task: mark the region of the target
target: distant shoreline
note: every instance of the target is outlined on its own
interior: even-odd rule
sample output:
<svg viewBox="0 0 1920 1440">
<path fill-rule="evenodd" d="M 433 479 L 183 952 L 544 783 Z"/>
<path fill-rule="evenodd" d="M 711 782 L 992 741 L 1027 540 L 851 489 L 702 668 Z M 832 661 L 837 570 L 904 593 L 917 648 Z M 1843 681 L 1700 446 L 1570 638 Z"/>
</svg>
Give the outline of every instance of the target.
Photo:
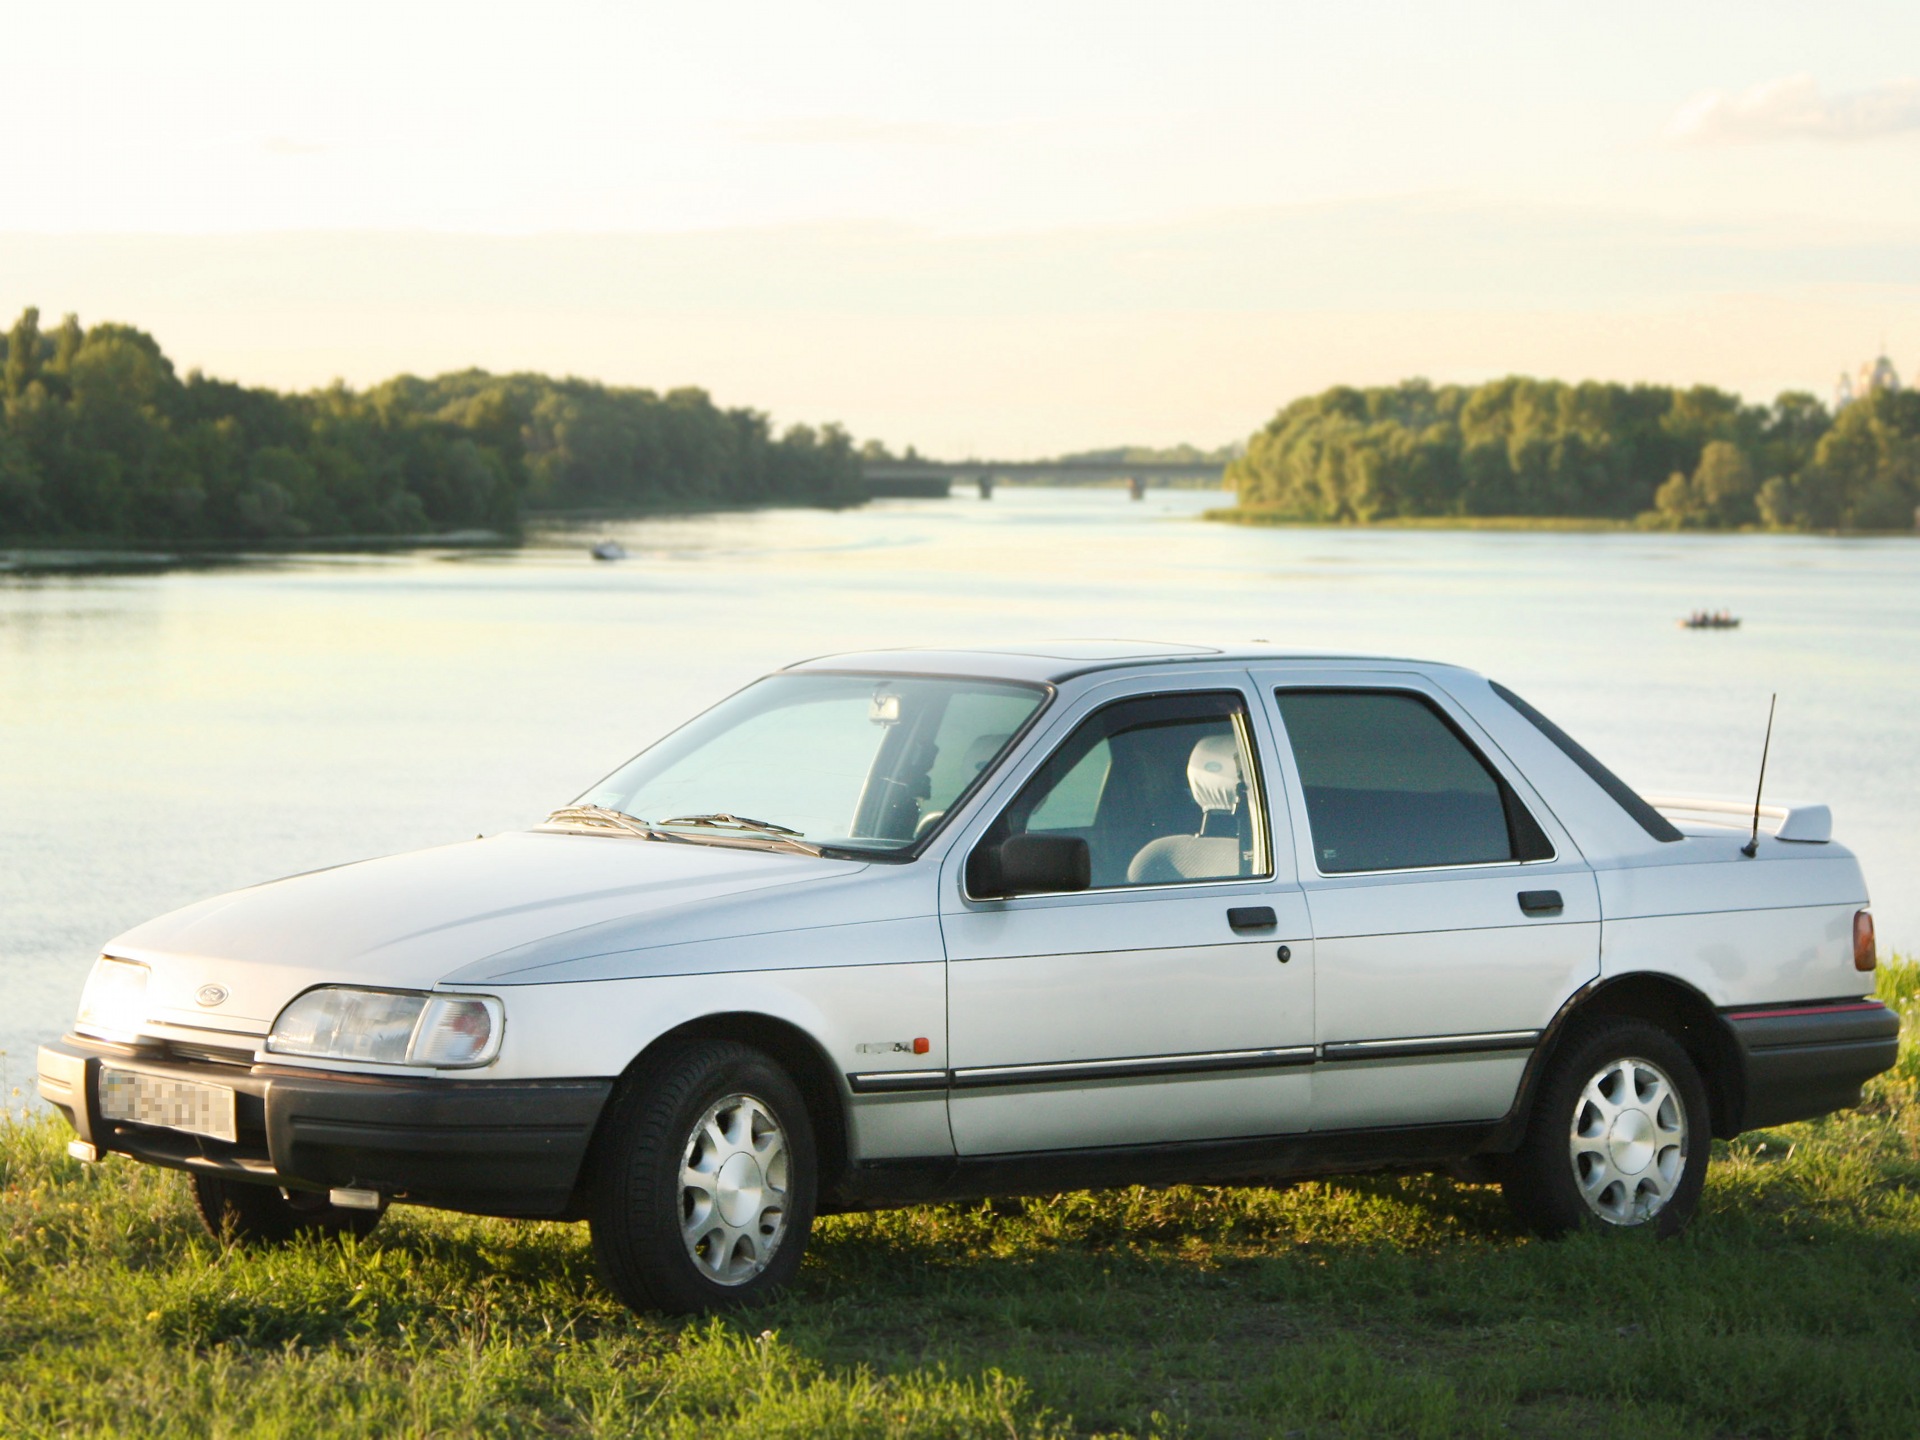
<svg viewBox="0 0 1920 1440">
<path fill-rule="evenodd" d="M 221 540 L 207 539 L 171 547 L 131 545 L 95 537 L 40 540 L 0 537 L 0 575 L 175 569 L 240 564 L 255 559 L 278 559 L 306 554 L 377 554 L 425 550 L 461 550 L 518 549 L 523 537 L 513 533 L 476 529 L 409 535 L 321 536 Z"/>
<path fill-rule="evenodd" d="M 542 536 L 621 522 L 799 508 L 824 508 L 783 499 L 766 501 L 666 501 L 621 507 L 523 511 L 519 528 L 510 531 L 473 528 L 411 534 L 331 535 L 198 539 L 172 547 L 144 546 L 97 536 L 46 538 L 0 535 L 0 575 L 169 569 L 242 563 L 254 559 L 277 559 L 312 554 L 378 554 L 441 550 L 474 551 L 523 549 Z"/>
<path fill-rule="evenodd" d="M 1345 529 L 1402 529 L 1579 532 L 1607 533 L 1628 532 L 1645 533 L 1631 521 L 1598 517 L 1528 516 L 1459 516 L 1391 517 L 1368 521 L 1315 520 L 1261 507 L 1233 506 L 1206 510 L 1200 517 L 1204 520 L 1252 526 Z"/>
<path fill-rule="evenodd" d="M 1201 520 L 1258 527 L 1358 530 L 1407 530 L 1635 534 L 1651 536 L 1696 535 L 1814 535 L 1832 538 L 1920 538 L 1920 530 L 1772 529 L 1760 526 L 1676 529 L 1644 526 L 1633 520 L 1599 517 L 1502 515 L 1389 517 L 1370 521 L 1317 520 L 1259 507 L 1233 506 L 1210 509 L 1201 514 Z"/>
</svg>

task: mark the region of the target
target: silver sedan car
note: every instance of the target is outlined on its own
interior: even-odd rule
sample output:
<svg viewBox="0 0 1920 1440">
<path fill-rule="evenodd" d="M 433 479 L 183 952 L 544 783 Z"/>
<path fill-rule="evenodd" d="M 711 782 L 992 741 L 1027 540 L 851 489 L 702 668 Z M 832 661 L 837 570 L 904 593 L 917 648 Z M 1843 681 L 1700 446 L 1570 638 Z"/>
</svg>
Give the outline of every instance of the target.
<svg viewBox="0 0 1920 1440">
<path fill-rule="evenodd" d="M 71 1035 L 39 1051 L 40 1091 L 72 1121 L 81 1159 L 118 1155 L 186 1171 L 207 1226 L 244 1241 L 370 1228 L 393 1201 L 494 1215 L 588 1220 L 606 1282 L 633 1307 L 686 1311 L 760 1299 L 795 1274 L 815 1215 L 843 1210 L 1133 1182 L 1212 1182 L 1436 1166 L 1502 1183 L 1523 1222 L 1543 1233 L 1680 1228 L 1699 1199 L 1712 1138 L 1847 1107 L 1896 1056 L 1897 1019 L 1871 997 L 1875 948 L 1862 873 L 1821 806 L 1642 798 L 1511 690 L 1451 665 L 1391 659 L 1105 641 L 845 655 L 790 666 L 719 702 L 529 830 L 302 875 L 193 904 L 111 940 L 90 977 Z"/>
</svg>

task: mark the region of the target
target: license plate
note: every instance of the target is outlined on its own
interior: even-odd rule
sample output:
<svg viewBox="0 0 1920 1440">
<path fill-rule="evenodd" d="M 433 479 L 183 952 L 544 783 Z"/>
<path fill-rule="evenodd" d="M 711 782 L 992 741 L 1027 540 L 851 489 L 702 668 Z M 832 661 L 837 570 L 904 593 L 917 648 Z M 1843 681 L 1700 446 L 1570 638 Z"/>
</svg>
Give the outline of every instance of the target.
<svg viewBox="0 0 1920 1440">
<path fill-rule="evenodd" d="M 234 1090 L 223 1086 L 167 1078 L 103 1067 L 100 1073 L 100 1110 L 104 1119 L 158 1126 L 204 1135 L 231 1142 L 237 1140 Z"/>
</svg>

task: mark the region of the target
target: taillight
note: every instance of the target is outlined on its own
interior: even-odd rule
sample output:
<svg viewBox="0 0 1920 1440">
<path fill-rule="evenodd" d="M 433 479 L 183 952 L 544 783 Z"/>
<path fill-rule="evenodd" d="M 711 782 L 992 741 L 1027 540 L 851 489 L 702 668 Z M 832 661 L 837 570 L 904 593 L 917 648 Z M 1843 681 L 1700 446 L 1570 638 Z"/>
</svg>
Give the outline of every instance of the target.
<svg viewBox="0 0 1920 1440">
<path fill-rule="evenodd" d="M 1876 968 L 1877 958 L 1873 918 L 1869 910 L 1856 911 L 1853 930 L 1855 970 L 1865 972 L 1872 971 Z"/>
</svg>

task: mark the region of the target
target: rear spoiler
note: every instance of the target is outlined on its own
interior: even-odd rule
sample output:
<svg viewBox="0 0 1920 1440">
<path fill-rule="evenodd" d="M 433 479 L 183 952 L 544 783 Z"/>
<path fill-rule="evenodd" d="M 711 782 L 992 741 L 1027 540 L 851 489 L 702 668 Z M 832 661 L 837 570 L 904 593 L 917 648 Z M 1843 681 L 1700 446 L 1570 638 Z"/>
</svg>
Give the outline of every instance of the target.
<svg viewBox="0 0 1920 1440">
<path fill-rule="evenodd" d="M 1777 840 L 1808 843 L 1826 843 L 1832 839 L 1832 820 L 1830 808 L 1824 804 L 1763 803 L 1757 809 L 1763 828 Z M 1696 797 L 1648 796 L 1648 803 L 1670 819 L 1687 821 L 1746 832 L 1751 825 L 1755 811 L 1753 801 Z"/>
</svg>

